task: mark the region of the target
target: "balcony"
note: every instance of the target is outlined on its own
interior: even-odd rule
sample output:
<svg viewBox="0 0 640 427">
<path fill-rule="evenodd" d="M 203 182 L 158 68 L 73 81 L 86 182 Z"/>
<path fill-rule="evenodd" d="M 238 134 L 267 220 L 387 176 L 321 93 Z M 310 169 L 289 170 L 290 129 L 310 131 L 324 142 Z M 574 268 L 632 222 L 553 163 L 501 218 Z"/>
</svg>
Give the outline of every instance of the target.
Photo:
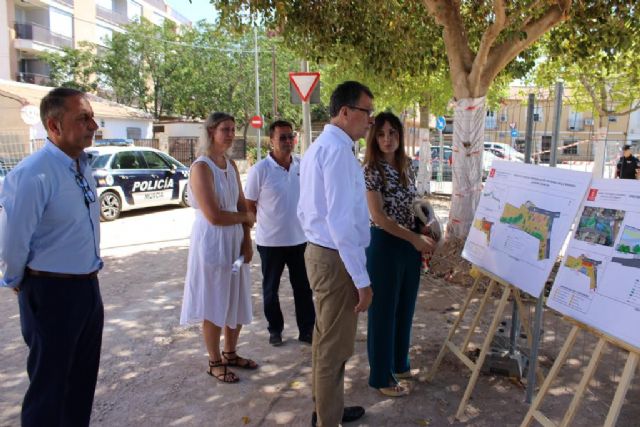
<svg viewBox="0 0 640 427">
<path fill-rule="evenodd" d="M 54 0 L 57 2 L 64 5 L 69 7 L 72 8 L 74 7 L 74 0 Z"/>
<path fill-rule="evenodd" d="M 129 20 L 126 14 L 122 14 L 115 11 L 104 8 L 100 6 L 96 6 L 96 16 L 101 19 L 117 25 L 125 25 L 129 23 Z"/>
<path fill-rule="evenodd" d="M 73 47 L 73 39 L 51 32 L 51 30 L 47 28 L 34 23 L 20 22 L 15 22 L 14 25 L 17 40 L 28 40 L 50 46 L 60 48 L 69 47 Z M 30 50 L 28 46 L 20 46 L 29 50 Z M 43 50 L 41 49 L 32 49 L 35 50 Z"/>
<path fill-rule="evenodd" d="M 34 73 L 22 72 L 18 72 L 16 75 L 16 80 L 19 82 L 35 84 L 44 86 L 48 86 L 51 84 L 51 80 L 49 76 Z"/>
</svg>

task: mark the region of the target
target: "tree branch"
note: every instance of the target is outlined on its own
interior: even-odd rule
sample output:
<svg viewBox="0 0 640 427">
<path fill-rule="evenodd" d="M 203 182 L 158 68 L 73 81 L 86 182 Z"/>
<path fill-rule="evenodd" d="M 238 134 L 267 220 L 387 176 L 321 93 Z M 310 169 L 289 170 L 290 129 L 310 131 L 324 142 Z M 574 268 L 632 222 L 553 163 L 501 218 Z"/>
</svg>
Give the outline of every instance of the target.
<svg viewBox="0 0 640 427">
<path fill-rule="evenodd" d="M 495 16 L 495 20 L 484 33 L 481 39 L 477 54 L 474 60 L 469 78 L 469 82 L 472 92 L 478 92 L 480 81 L 480 77 L 483 73 L 491 47 L 504 28 L 508 26 L 509 21 L 506 12 L 504 0 L 493 0 L 493 8 Z"/>
<path fill-rule="evenodd" d="M 480 88 L 487 87 L 493 80 L 497 74 L 505 68 L 507 64 L 513 60 L 517 55 L 535 42 L 551 28 L 560 22 L 568 18 L 568 14 L 571 7 L 571 0 L 557 0 L 557 4 L 550 6 L 541 17 L 522 26 L 519 31 L 526 34 L 526 37 L 514 41 L 510 40 L 505 41 L 491 48 L 488 57 L 485 72 L 481 75 L 482 85 Z M 474 94 L 478 96 L 483 94 Z"/>
<path fill-rule="evenodd" d="M 474 57 L 473 53 L 470 48 L 466 30 L 464 23 L 460 14 L 460 4 L 459 0 L 423 0 L 427 9 L 439 25 L 443 26 L 443 36 L 445 44 L 450 68 L 450 73 L 455 97 L 469 97 L 468 91 L 467 78 L 471 71 Z"/>
<path fill-rule="evenodd" d="M 579 80 L 589 95 L 592 100 L 593 104 L 601 118 L 607 114 L 608 113 L 601 108 L 600 100 L 596 92 L 594 87 L 589 82 L 584 74 L 579 74 L 578 77 Z"/>
</svg>

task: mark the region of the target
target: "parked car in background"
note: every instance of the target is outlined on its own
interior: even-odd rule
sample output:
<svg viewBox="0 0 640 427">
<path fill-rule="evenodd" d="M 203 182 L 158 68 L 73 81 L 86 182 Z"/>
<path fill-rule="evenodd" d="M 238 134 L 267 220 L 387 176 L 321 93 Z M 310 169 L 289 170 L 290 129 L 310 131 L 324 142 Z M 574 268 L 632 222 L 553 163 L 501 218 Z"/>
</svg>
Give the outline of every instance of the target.
<svg viewBox="0 0 640 427">
<path fill-rule="evenodd" d="M 443 149 L 443 160 L 442 181 L 452 181 L 452 167 L 453 159 L 451 146 L 445 146 Z M 483 180 L 487 178 L 494 160 L 501 160 L 499 156 L 488 150 L 483 151 L 482 176 Z M 440 146 L 433 146 L 431 149 L 431 180 L 437 181 L 440 162 Z M 414 168 L 417 170 L 419 166 L 419 153 L 418 151 L 416 157 L 412 160 Z"/>
<path fill-rule="evenodd" d="M 117 219 L 123 211 L 153 206 L 172 204 L 178 204 L 184 206 L 189 206 L 187 187 L 189 169 L 181 163 L 164 152 L 151 148 L 120 144 L 116 146 L 104 146 L 90 147 L 85 150 L 89 155 L 97 188 L 101 220 L 110 221 Z"/>
<path fill-rule="evenodd" d="M 490 151 L 504 160 L 513 161 L 524 162 L 524 154 L 519 152 L 508 144 L 504 143 L 492 142 L 484 142 L 484 149 Z"/>
</svg>

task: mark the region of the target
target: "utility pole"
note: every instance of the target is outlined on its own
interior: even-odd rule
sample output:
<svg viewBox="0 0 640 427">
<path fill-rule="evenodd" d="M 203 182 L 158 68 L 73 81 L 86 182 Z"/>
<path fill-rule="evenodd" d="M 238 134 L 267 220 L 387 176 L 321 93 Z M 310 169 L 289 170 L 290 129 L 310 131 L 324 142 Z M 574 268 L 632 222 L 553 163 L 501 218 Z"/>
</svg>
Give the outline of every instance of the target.
<svg viewBox="0 0 640 427">
<path fill-rule="evenodd" d="M 259 87 L 260 83 L 259 76 L 259 59 L 258 46 L 257 29 L 258 28 L 254 27 L 254 37 L 255 59 L 255 95 L 256 115 L 261 116 L 260 111 L 260 102 Z M 257 161 L 261 161 L 261 128 L 257 128 L 257 150 L 256 157 Z"/>
<path fill-rule="evenodd" d="M 555 167 L 557 163 L 557 152 L 559 136 L 560 124 L 562 110 L 563 82 L 556 82 L 555 99 L 555 104 L 554 119 L 551 146 L 549 165 L 551 167 Z"/>
<path fill-rule="evenodd" d="M 533 122 L 535 99 L 535 95 L 532 93 L 528 95 L 527 119 L 526 123 L 525 144 L 525 163 L 531 163 L 532 150 L 533 130 Z"/>
<path fill-rule="evenodd" d="M 276 55 L 275 46 L 272 46 L 272 99 L 273 97 L 272 116 L 275 121 L 279 117 L 278 113 L 277 100 L 277 87 L 276 68 Z"/>
</svg>

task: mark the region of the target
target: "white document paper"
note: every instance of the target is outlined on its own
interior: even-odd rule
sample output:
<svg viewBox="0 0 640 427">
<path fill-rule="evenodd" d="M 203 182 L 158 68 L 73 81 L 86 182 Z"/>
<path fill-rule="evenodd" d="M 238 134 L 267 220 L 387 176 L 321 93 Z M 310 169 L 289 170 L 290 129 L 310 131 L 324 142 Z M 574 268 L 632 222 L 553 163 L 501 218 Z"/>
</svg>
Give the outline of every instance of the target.
<svg viewBox="0 0 640 427">
<path fill-rule="evenodd" d="M 547 302 L 548 306 L 566 315 L 640 348 L 640 251 L 640 182 L 635 180 L 615 179 L 599 179 L 593 181 L 585 199 L 584 206 L 579 215 L 579 220 L 570 241 Z"/>
<path fill-rule="evenodd" d="M 539 296 L 562 246 L 566 239 L 591 180 L 591 175 L 587 173 L 514 162 L 494 161 L 480 198 L 473 222 L 462 253 L 464 258 L 535 297 Z"/>
</svg>

